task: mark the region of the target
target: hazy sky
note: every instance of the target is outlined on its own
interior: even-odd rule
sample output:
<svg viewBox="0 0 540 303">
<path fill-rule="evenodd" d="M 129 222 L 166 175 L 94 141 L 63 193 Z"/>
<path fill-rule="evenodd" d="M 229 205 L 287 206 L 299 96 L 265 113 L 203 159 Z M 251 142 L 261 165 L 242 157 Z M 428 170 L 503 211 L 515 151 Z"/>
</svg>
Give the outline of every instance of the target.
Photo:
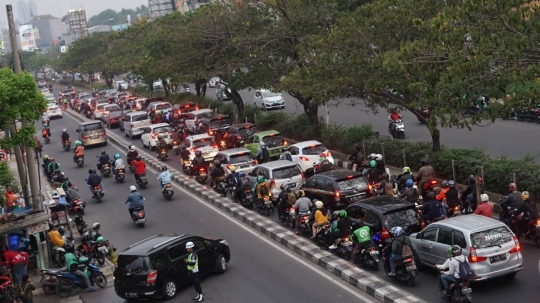
<svg viewBox="0 0 540 303">
<path fill-rule="evenodd" d="M 71 9 L 86 9 L 86 14 L 88 19 L 106 9 L 111 9 L 118 11 L 123 8 L 129 9 L 133 9 L 143 4 L 148 6 L 148 0 L 68 0 L 33 0 L 36 2 L 39 15 L 49 14 L 60 18 L 68 13 L 66 12 Z M 11 4 L 13 8 L 15 19 L 18 19 L 17 2 L 20 0 L 0 0 L 0 26 L 5 27 L 7 26 L 6 5 Z"/>
</svg>

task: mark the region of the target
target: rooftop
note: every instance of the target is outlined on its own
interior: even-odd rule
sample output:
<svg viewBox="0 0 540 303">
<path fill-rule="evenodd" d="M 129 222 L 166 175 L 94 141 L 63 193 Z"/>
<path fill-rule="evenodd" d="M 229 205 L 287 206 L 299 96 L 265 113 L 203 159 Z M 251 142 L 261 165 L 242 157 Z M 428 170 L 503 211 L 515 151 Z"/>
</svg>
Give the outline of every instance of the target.
<svg viewBox="0 0 540 303">
<path fill-rule="evenodd" d="M 58 19 L 59 20 L 60 18 L 55 17 L 49 14 L 45 15 L 41 15 L 35 16 L 29 21 L 29 23 L 41 21 L 54 20 Z"/>
</svg>

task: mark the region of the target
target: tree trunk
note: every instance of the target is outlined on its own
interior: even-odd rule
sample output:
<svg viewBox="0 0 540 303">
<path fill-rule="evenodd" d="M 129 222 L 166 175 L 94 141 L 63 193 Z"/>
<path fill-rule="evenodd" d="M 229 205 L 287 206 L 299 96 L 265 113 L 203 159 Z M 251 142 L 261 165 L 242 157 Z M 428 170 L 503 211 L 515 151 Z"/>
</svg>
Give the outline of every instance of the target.
<svg viewBox="0 0 540 303">
<path fill-rule="evenodd" d="M 232 91 L 230 92 L 225 88 L 224 93 L 230 98 L 237 108 L 239 117 L 240 116 L 242 116 L 244 112 L 244 103 L 242 98 L 237 90 L 230 87 L 226 87 L 228 88 Z"/>
<path fill-rule="evenodd" d="M 435 152 L 436 152 L 440 151 L 441 147 L 440 142 L 440 132 L 437 127 L 432 130 L 430 130 L 432 140 L 433 150 Z"/>
<path fill-rule="evenodd" d="M 303 105 L 305 114 L 308 118 L 312 126 L 318 126 L 319 124 L 318 110 L 318 106 L 319 105 L 314 102 L 310 102 L 314 99 L 310 98 L 298 97 L 297 100 Z"/>
</svg>

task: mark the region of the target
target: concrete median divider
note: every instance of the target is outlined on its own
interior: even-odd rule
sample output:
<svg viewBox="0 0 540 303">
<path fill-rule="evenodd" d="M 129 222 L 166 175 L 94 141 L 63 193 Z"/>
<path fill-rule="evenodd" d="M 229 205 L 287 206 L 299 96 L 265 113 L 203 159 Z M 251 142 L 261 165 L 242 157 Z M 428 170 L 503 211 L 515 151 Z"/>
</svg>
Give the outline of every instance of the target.
<svg viewBox="0 0 540 303">
<path fill-rule="evenodd" d="M 169 168 L 173 176 L 172 180 L 183 188 L 255 229 L 299 255 L 305 258 L 364 292 L 379 301 L 386 303 L 420 303 L 425 301 L 394 286 L 369 272 L 358 268 L 351 263 L 336 256 L 330 252 L 319 248 L 306 238 L 298 236 L 293 232 L 280 226 L 276 223 L 236 203 L 232 203 L 230 199 L 222 197 L 210 188 L 200 184 L 177 169 Z M 107 133 L 109 142 L 115 144 L 126 152 L 131 144 L 122 137 L 109 131 Z M 139 154 L 150 167 L 159 170 L 164 164 L 145 151 L 140 150 Z M 67 111 L 69 116 L 81 122 L 92 121 L 70 111 Z"/>
</svg>

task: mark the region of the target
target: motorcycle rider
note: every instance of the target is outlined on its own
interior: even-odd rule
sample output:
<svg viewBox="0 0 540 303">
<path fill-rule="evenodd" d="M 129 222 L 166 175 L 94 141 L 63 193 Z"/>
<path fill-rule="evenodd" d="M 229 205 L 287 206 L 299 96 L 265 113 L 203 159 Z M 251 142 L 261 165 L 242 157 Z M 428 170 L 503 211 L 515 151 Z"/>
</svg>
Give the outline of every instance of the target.
<svg viewBox="0 0 540 303">
<path fill-rule="evenodd" d="M 205 128 L 202 123 L 199 123 L 195 130 L 194 131 L 195 134 L 204 134 L 205 132 Z"/>
<path fill-rule="evenodd" d="M 215 188 L 219 182 L 223 182 L 225 179 L 225 174 L 224 169 L 221 165 L 221 163 L 218 159 L 214 161 L 214 166 L 211 172 L 210 171 L 210 175 L 212 178 L 212 187 Z"/>
<path fill-rule="evenodd" d="M 351 219 L 347 216 L 347 212 L 344 210 L 340 210 L 338 216 L 339 216 L 337 220 L 333 222 L 331 230 L 328 234 L 327 240 L 328 240 L 327 244 L 331 243 L 333 244 L 327 248 L 331 250 L 337 249 L 336 239 L 349 237 L 351 233 L 351 229 L 352 223 Z"/>
<path fill-rule="evenodd" d="M 482 194 L 480 198 L 481 202 L 474 212 L 474 214 L 481 215 L 488 217 L 488 218 L 492 218 L 493 206 L 489 203 L 489 198 L 487 194 Z"/>
<path fill-rule="evenodd" d="M 418 172 L 416 176 L 416 180 L 418 183 L 418 190 L 420 195 L 424 194 L 423 193 L 423 186 L 425 182 L 429 182 L 430 180 L 434 179 L 435 175 L 435 172 L 433 168 L 429 163 L 427 159 L 422 159 L 421 164 L 422 166 Z"/>
<path fill-rule="evenodd" d="M 372 233 L 370 227 L 364 224 L 363 220 L 358 220 L 357 223 L 358 228 L 352 233 L 349 239 L 355 245 L 352 253 L 353 259 L 353 264 L 358 265 L 360 261 L 361 255 L 364 249 L 370 246 L 376 246 L 372 240 Z"/>
<path fill-rule="evenodd" d="M 300 234 L 299 233 L 300 225 L 300 217 L 302 216 L 310 213 L 310 209 L 314 206 L 309 198 L 305 197 L 305 193 L 303 190 L 299 190 L 297 194 L 298 198 L 293 206 L 297 214 L 296 229 L 296 235 Z"/>
<path fill-rule="evenodd" d="M 509 207 L 513 210 L 519 208 L 523 202 L 522 194 L 517 189 L 517 185 L 514 183 L 510 183 L 509 182 L 508 187 L 510 193 L 507 197 L 502 200 L 501 206 L 504 210 L 505 218 L 509 218 L 511 214 L 508 213 L 507 208 Z"/>
<path fill-rule="evenodd" d="M 77 165 L 77 160 L 80 158 L 84 159 L 84 148 L 82 145 L 81 141 L 76 141 L 76 146 L 73 152 L 74 154 L 73 161 L 74 159 L 74 167 L 78 166 Z"/>
<path fill-rule="evenodd" d="M 49 172 L 48 171 L 48 166 L 50 162 L 49 156 L 47 154 L 43 156 L 42 163 L 43 161 L 42 166 L 42 168 L 45 173 Z"/>
<path fill-rule="evenodd" d="M 407 188 L 400 194 L 399 199 L 403 199 L 407 201 L 407 202 L 414 203 L 418 202 L 418 198 L 419 196 L 418 191 L 417 189 L 413 187 L 415 182 L 411 179 L 407 179 L 406 184 Z"/>
<path fill-rule="evenodd" d="M 70 135 L 68 134 L 66 129 L 63 129 L 62 131 L 61 138 L 62 146 L 63 146 L 69 141 L 70 137 Z"/>
<path fill-rule="evenodd" d="M 61 169 L 57 169 L 53 172 L 51 182 L 54 186 L 55 189 L 61 186 L 61 185 L 65 180 L 64 172 L 63 174 L 60 170 Z"/>
<path fill-rule="evenodd" d="M 129 165 L 135 160 L 138 155 L 138 152 L 136 150 L 134 145 L 130 145 L 129 149 L 126 155 L 128 165 Z"/>
<path fill-rule="evenodd" d="M 443 265 L 435 264 L 436 268 L 440 269 L 440 279 L 443 289 L 441 295 L 444 296 L 448 296 L 450 293 L 450 285 L 461 280 L 460 273 L 460 266 L 460 262 L 468 262 L 467 258 L 463 255 L 461 247 L 457 245 L 453 245 L 446 250 L 449 256 L 449 260 L 448 258 Z M 444 271 L 447 267 L 449 271 Z M 461 273 L 462 274 L 471 274 L 470 273 Z"/>
<path fill-rule="evenodd" d="M 55 159 L 51 157 L 50 160 L 50 161 L 47 167 L 48 177 L 51 178 L 53 173 L 58 169 L 59 169 L 59 165 L 55 160 Z"/>
<path fill-rule="evenodd" d="M 362 154 L 360 153 L 361 149 L 361 147 L 359 144 L 355 144 L 354 146 L 354 150 L 350 157 L 348 158 L 349 162 L 350 160 L 352 165 L 351 168 L 353 170 L 358 171 L 360 170 L 360 166 L 362 162 L 363 158 Z M 356 165 L 356 168 L 353 166 Z"/>
<path fill-rule="evenodd" d="M 316 200 L 315 200 L 313 204 L 315 205 L 314 217 L 314 221 L 315 221 L 312 225 L 312 236 L 311 238 L 312 240 L 316 238 L 316 235 L 317 227 L 323 226 L 327 221 L 328 223 L 328 212 L 326 208 L 324 208 L 324 205 L 322 201 Z"/>
<path fill-rule="evenodd" d="M 324 153 L 320 153 L 319 156 L 319 164 L 314 168 L 316 169 L 315 173 L 319 173 L 328 171 L 332 170 L 332 165 L 328 160 L 326 157 L 327 155 Z"/>
<path fill-rule="evenodd" d="M 75 185 L 68 179 L 70 178 L 65 177 L 64 180 L 65 181 L 60 184 L 62 185 L 60 185 L 63 190 L 67 192 L 68 188 Z M 64 175 L 63 172 L 62 175 Z"/>
<path fill-rule="evenodd" d="M 163 166 L 161 169 L 162 172 L 160 174 L 157 179 L 158 180 L 160 180 L 161 187 L 162 189 L 164 188 L 166 184 L 171 183 L 172 174 L 169 172 L 166 166 Z"/>
<path fill-rule="evenodd" d="M 85 257 L 76 257 L 74 254 L 74 249 L 73 244 L 67 244 L 66 247 L 66 251 L 65 258 L 66 266 L 69 272 L 77 276 L 81 281 L 85 283 L 89 292 L 93 292 L 97 290 L 91 286 L 89 278 L 87 274 L 78 269 L 79 262 L 87 262 L 89 258 Z"/>
<path fill-rule="evenodd" d="M 283 184 L 280 187 L 280 192 L 277 197 L 276 200 L 278 202 L 277 206 L 278 214 L 278 218 L 282 218 L 283 215 L 286 214 L 287 210 L 296 202 L 296 197 L 294 193 L 289 189 L 287 185 Z M 295 197 L 291 200 L 290 197 Z"/>
<path fill-rule="evenodd" d="M 390 181 L 389 180 L 389 176 L 387 173 L 383 173 L 382 175 L 382 179 L 376 189 L 379 195 L 383 196 L 384 195 L 392 196 L 394 194 L 392 185 Z"/>
<path fill-rule="evenodd" d="M 391 256 L 389 260 L 390 270 L 389 276 L 396 276 L 395 267 L 395 263 L 403 258 L 402 254 L 403 252 L 403 246 L 406 245 L 410 248 L 412 247 L 410 239 L 404 232 L 403 228 L 399 226 L 396 226 L 391 229 L 391 232 L 394 236 L 390 245 L 389 245 L 383 250 L 388 251 L 390 248 Z"/>
<path fill-rule="evenodd" d="M 239 177 L 238 184 L 235 193 L 236 198 L 239 200 L 243 197 L 242 196 L 247 189 L 251 189 L 251 186 L 249 178 L 247 178 L 245 172 L 241 172 L 237 174 L 239 175 Z"/>
<path fill-rule="evenodd" d="M 51 133 L 50 128 L 49 128 L 47 123 L 44 123 L 43 126 L 42 133 L 42 137 L 44 138 L 49 137 L 49 138 L 51 137 Z"/>
<path fill-rule="evenodd" d="M 237 186 L 240 178 L 238 173 L 236 171 L 236 166 L 232 165 L 229 168 L 230 172 L 231 172 L 225 179 L 225 183 L 224 190 L 222 196 L 225 197 L 226 197 L 227 189 L 232 187 Z"/>
<path fill-rule="evenodd" d="M 189 150 L 188 150 L 186 146 L 182 146 L 180 153 L 180 155 L 183 161 L 188 161 L 190 160 L 190 156 L 191 154 Z"/>
<path fill-rule="evenodd" d="M 411 171 L 410 167 L 404 167 L 402 171 L 403 173 L 402 175 L 398 176 L 397 181 L 397 187 L 399 192 L 400 192 L 409 186 L 407 186 L 407 181 L 409 180 L 413 180 L 414 182 L 414 177 Z"/>
<path fill-rule="evenodd" d="M 466 212 L 468 213 L 472 213 L 476 208 L 477 203 L 476 186 L 476 181 L 474 176 L 471 174 L 468 178 L 468 185 L 466 189 L 461 193 L 461 198 L 464 203 Z"/>
<path fill-rule="evenodd" d="M 256 183 L 252 189 L 253 199 L 253 209 L 256 210 L 258 209 L 258 199 L 262 199 L 266 196 L 272 197 L 270 186 L 266 181 L 264 176 L 260 175 L 257 177 L 257 181 Z"/>
<path fill-rule="evenodd" d="M 88 185 L 89 185 L 89 189 L 92 195 L 93 198 L 94 196 L 94 188 L 99 185 L 101 188 L 103 194 L 105 193 L 104 190 L 101 177 L 97 174 L 95 170 L 90 169 L 89 172 L 88 170 L 89 175 L 86 180 Z"/>
<path fill-rule="evenodd" d="M 443 207 L 441 203 L 435 199 L 435 193 L 433 192 L 429 192 L 427 196 L 428 201 L 422 205 L 422 206 L 418 209 L 423 211 L 422 213 L 422 217 L 426 222 L 428 224 L 432 221 L 439 218 L 443 217 L 444 215 L 442 208 Z"/>
<path fill-rule="evenodd" d="M 179 142 L 185 140 L 187 138 L 188 134 L 183 123 L 179 125 L 178 136 L 180 140 Z"/>
<path fill-rule="evenodd" d="M 377 167 L 377 163 L 375 160 L 371 160 L 369 164 L 370 164 L 370 168 L 366 171 L 368 182 L 371 184 L 375 183 L 379 183 L 381 180 L 381 174 L 378 169 Z"/>
<path fill-rule="evenodd" d="M 115 160 L 113 163 L 113 174 L 116 176 L 118 170 L 121 169 L 125 169 L 125 167 L 123 159 L 121 159 L 121 155 L 119 154 L 115 154 L 114 158 Z"/>
<path fill-rule="evenodd" d="M 132 162 L 135 168 L 135 176 L 136 182 L 139 182 L 140 176 L 146 174 L 146 165 L 141 156 L 136 156 L 135 160 L 133 161 Z"/>
<path fill-rule="evenodd" d="M 78 192 L 78 188 L 73 184 L 71 183 L 69 187 L 66 192 L 66 196 L 68 203 L 78 198 L 80 198 L 80 196 Z"/>
<path fill-rule="evenodd" d="M 293 162 L 292 161 L 292 156 L 290 152 L 287 147 L 286 147 L 282 149 L 282 153 L 279 159 L 280 160 L 285 160 Z"/>
<path fill-rule="evenodd" d="M 261 141 L 259 149 L 255 157 L 257 160 L 259 164 L 265 163 L 266 162 L 270 160 L 270 157 L 269 152 L 266 146 L 266 143 Z"/>
<path fill-rule="evenodd" d="M 101 171 L 102 171 L 103 165 L 108 164 L 110 165 L 110 158 L 108 154 L 107 154 L 105 150 L 101 150 L 101 154 L 98 159 L 97 169 Z"/>
<path fill-rule="evenodd" d="M 400 115 L 396 108 L 394 108 L 389 112 L 388 119 L 389 124 L 388 128 L 389 128 L 391 134 L 394 135 L 395 131 L 395 124 L 398 120 L 402 120 L 403 117 Z"/>
<path fill-rule="evenodd" d="M 130 189 L 130 194 L 125 202 L 125 204 L 129 203 L 128 208 L 129 213 L 131 218 L 133 215 L 133 211 L 135 208 L 142 207 L 144 210 L 144 202 L 145 198 L 138 192 L 136 186 L 132 185 L 131 185 L 129 189 Z"/>
<path fill-rule="evenodd" d="M 461 209 L 462 205 L 461 201 L 459 197 L 459 192 L 455 187 L 455 181 L 453 180 L 449 180 L 448 183 L 449 188 L 448 189 L 445 194 L 446 198 L 446 202 L 449 208 L 453 208 L 458 205 L 460 206 L 459 209 Z"/>
<path fill-rule="evenodd" d="M 164 149 L 165 153 L 168 153 L 168 145 L 165 140 L 160 134 L 158 137 L 158 142 L 156 147 L 157 153 L 158 158 L 159 156 L 159 155 Z"/>
<path fill-rule="evenodd" d="M 196 150 L 194 159 L 193 159 L 191 165 L 192 163 L 191 175 L 194 176 L 196 171 L 197 171 L 201 168 L 206 168 L 206 162 L 204 158 L 202 157 L 202 153 L 200 150 Z"/>
</svg>

